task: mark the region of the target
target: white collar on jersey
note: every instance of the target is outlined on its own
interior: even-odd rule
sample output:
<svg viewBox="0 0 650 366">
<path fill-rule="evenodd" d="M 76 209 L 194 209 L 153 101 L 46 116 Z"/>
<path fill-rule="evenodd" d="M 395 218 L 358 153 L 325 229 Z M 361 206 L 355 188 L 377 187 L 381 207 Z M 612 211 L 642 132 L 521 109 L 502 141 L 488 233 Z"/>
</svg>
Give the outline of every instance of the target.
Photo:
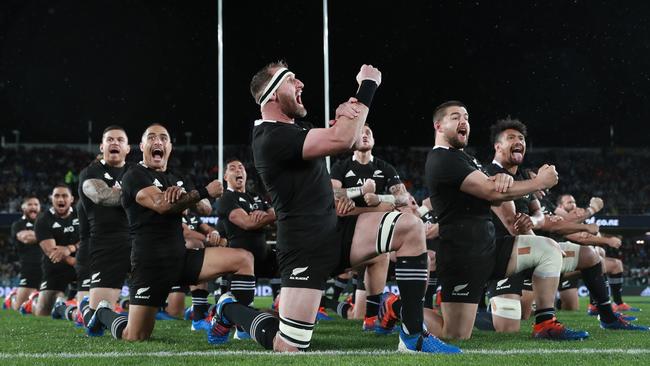
<svg viewBox="0 0 650 366">
<path fill-rule="evenodd" d="M 56 213 L 55 209 L 53 208 L 55 207 L 50 207 L 49 211 L 50 211 L 51 214 L 55 215 Z M 71 207 L 69 207 L 68 214 L 72 213 L 73 212 L 73 208 Z"/>
<path fill-rule="evenodd" d="M 101 159 L 100 162 L 102 165 L 106 165 L 106 161 L 103 159 Z"/>
<path fill-rule="evenodd" d="M 370 162 L 374 162 L 374 157 L 372 154 L 370 157 L 370 161 L 369 159 Z M 355 155 L 352 155 L 352 161 L 356 161 L 357 160 Z"/>
<path fill-rule="evenodd" d="M 232 187 L 227 187 L 227 190 L 233 192 L 235 192 L 234 189 L 230 188 Z"/>
<path fill-rule="evenodd" d="M 436 145 L 432 148 L 435 150 L 436 149 L 442 148 L 440 149 L 445 149 L 449 150 L 451 148 L 447 146 L 437 145 Z"/>
<path fill-rule="evenodd" d="M 498 166 L 503 169 L 502 163 L 501 165 L 497 160 L 496 162 L 495 158 L 492 162 L 494 164 Z"/>
<path fill-rule="evenodd" d="M 24 220 L 26 220 L 26 215 L 22 215 L 21 219 Z"/>
<path fill-rule="evenodd" d="M 277 123 L 277 121 L 273 120 L 267 120 L 259 119 L 254 121 L 254 126 L 258 126 L 265 122 L 272 123 Z"/>
</svg>

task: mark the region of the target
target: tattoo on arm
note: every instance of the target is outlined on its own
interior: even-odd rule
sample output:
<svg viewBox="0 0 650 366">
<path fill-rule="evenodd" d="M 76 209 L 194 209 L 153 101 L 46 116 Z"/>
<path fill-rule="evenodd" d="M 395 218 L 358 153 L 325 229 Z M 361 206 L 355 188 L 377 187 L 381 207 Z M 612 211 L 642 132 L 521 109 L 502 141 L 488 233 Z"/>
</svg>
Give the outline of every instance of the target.
<svg viewBox="0 0 650 366">
<path fill-rule="evenodd" d="M 120 206 L 121 189 L 110 188 L 102 179 L 88 179 L 83 182 L 82 188 L 84 193 L 93 203 L 104 206 Z"/>
<path fill-rule="evenodd" d="M 193 190 L 187 193 L 183 193 L 179 199 L 172 203 L 165 201 L 163 192 L 154 195 L 152 198 L 154 205 L 159 208 L 158 212 L 171 213 L 179 213 L 190 207 L 194 205 L 201 200 L 199 196 L 199 192 L 197 190 Z"/>
</svg>

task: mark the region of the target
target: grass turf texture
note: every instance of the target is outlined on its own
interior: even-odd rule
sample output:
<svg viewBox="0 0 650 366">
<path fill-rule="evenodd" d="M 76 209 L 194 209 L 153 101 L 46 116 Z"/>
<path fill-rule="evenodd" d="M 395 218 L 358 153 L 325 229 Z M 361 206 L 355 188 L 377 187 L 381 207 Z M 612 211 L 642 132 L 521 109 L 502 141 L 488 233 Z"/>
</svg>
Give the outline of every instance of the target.
<svg viewBox="0 0 650 366">
<path fill-rule="evenodd" d="M 592 365 L 605 364 L 650 364 L 650 332 L 606 331 L 599 328 L 596 318 L 586 315 L 586 299 L 581 299 L 581 310 L 577 312 L 558 312 L 559 319 L 572 328 L 588 330 L 591 336 L 588 340 L 568 342 L 541 341 L 530 339 L 531 321 L 523 321 L 520 334 L 497 334 L 493 332 L 474 331 L 472 339 L 453 343 L 463 348 L 464 355 L 416 355 L 396 353 L 397 335 L 383 336 L 361 333 L 361 321 L 346 321 L 337 317 L 332 321 L 323 321 L 316 327 L 310 352 L 296 355 L 281 355 L 266 353 L 253 341 L 232 341 L 222 346 L 209 346 L 204 332 L 191 332 L 189 321 L 158 321 L 151 340 L 144 342 L 127 342 L 114 340 L 108 333 L 103 337 L 87 338 L 81 329 L 74 328 L 71 322 L 30 316 L 22 316 L 15 311 L 0 310 L 0 363 L 34 365 L 130 365 L 153 364 L 159 365 L 184 364 L 191 365 L 210 364 L 267 365 L 271 364 L 296 365 L 338 364 L 343 365 L 393 364 L 410 365 L 450 362 L 456 364 L 497 365 L 506 363 L 519 365 L 534 364 Z M 650 298 L 625 297 L 630 305 L 644 309 L 641 313 L 629 313 L 639 317 L 638 324 L 650 325 Z M 260 298 L 255 301 L 257 307 L 269 307 L 270 298 Z"/>
</svg>

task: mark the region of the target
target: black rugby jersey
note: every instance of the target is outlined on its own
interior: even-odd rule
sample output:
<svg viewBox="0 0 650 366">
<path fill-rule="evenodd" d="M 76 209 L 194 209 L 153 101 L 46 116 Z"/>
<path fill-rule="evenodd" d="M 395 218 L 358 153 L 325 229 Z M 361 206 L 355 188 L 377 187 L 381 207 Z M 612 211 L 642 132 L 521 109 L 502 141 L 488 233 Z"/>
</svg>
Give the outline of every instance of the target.
<svg viewBox="0 0 650 366">
<path fill-rule="evenodd" d="M 169 170 L 163 172 L 154 170 L 139 164 L 131 167 L 123 176 L 122 192 L 122 205 L 126 211 L 133 240 L 133 253 L 137 255 L 141 254 L 146 255 L 149 260 L 155 261 L 160 258 L 171 258 L 176 257 L 184 253 L 185 247 L 182 231 L 182 213 L 174 213 L 160 214 L 137 203 L 136 196 L 139 191 L 150 186 L 157 186 L 162 192 L 172 186 L 182 186 L 188 192 L 194 189 L 193 182 Z"/>
<path fill-rule="evenodd" d="M 361 164 L 352 156 L 339 161 L 331 167 L 331 178 L 338 180 L 342 183 L 342 188 L 361 187 L 367 179 L 373 179 L 376 184 L 376 194 L 388 194 L 391 186 L 402 183 L 396 170 L 392 165 L 381 159 L 372 156 L 368 164 Z M 357 197 L 354 200 L 357 207 L 368 207 L 363 197 Z"/>
<path fill-rule="evenodd" d="M 272 205 L 275 209 L 278 221 L 293 217 L 318 216 L 330 215 L 335 216 L 333 191 L 331 185 L 330 176 L 327 171 L 324 157 L 311 160 L 303 160 L 302 155 L 304 143 L 308 130 L 296 124 L 259 120 L 254 123 L 252 146 L 255 167 L 272 199 Z"/>
<path fill-rule="evenodd" d="M 430 199 L 435 215 L 438 219 L 440 230 L 440 240 L 441 261 L 445 256 L 448 260 L 463 258 L 467 261 L 479 261 L 494 252 L 494 228 L 491 218 L 490 202 L 460 191 L 460 186 L 467 176 L 477 170 L 483 169 L 476 159 L 461 150 L 450 148 L 436 147 L 429 152 L 426 163 L 425 179 L 430 192 Z"/>
<path fill-rule="evenodd" d="M 88 179 L 99 179 L 103 181 L 110 187 L 121 187 L 124 173 L 133 165 L 127 162 L 123 167 L 113 167 L 109 165 L 103 160 L 93 162 L 80 172 L 79 187 L 78 192 L 86 210 L 86 213 L 90 227 L 89 229 L 94 241 L 103 239 L 105 237 L 115 237 L 128 238 L 129 230 L 128 222 L 124 208 L 120 205 L 114 206 L 107 206 L 96 204 L 86 196 L 83 190 L 83 182 Z"/>
<path fill-rule="evenodd" d="M 246 193 L 227 189 L 221 198 L 217 213 L 219 220 L 223 222 L 226 232 L 227 238 L 229 243 L 235 243 L 242 246 L 255 245 L 261 245 L 265 244 L 265 233 L 263 228 L 252 230 L 245 230 L 229 220 L 229 215 L 233 210 L 241 208 L 248 214 L 256 210 L 260 210 L 265 212 L 270 208 L 267 202 L 263 200 L 258 196 L 254 197 Z"/>
<path fill-rule="evenodd" d="M 70 208 L 70 214 L 64 218 L 56 214 L 54 208 L 50 208 L 40 214 L 35 223 L 35 231 L 38 243 L 48 239 L 54 239 L 57 246 L 65 246 L 79 243 L 79 222 L 76 211 Z M 43 256 L 42 260 L 44 272 L 53 272 L 63 268 L 69 267 L 69 265 L 63 261 L 53 264 L 47 256 Z M 71 254 L 74 258 L 76 252 Z"/>
<path fill-rule="evenodd" d="M 24 214 L 20 219 L 11 224 L 11 238 L 17 250 L 20 262 L 24 264 L 26 263 L 33 264 L 40 264 L 42 259 L 42 251 L 37 240 L 37 242 L 33 244 L 26 244 L 17 240 L 17 233 L 24 230 L 35 230 L 35 221 L 29 220 Z"/>
<path fill-rule="evenodd" d="M 528 180 L 522 174 L 519 168 L 515 174 L 512 174 L 497 163 L 493 161 L 492 163 L 486 166 L 487 175 L 493 176 L 499 173 L 502 173 L 511 175 L 515 181 L 519 181 Z M 528 194 L 523 197 L 514 200 L 515 208 L 516 213 L 530 214 L 530 203 L 537 199 L 532 194 Z M 511 235 L 507 229 L 496 214 L 492 213 L 492 217 L 495 228 L 495 235 L 497 238 Z"/>
</svg>

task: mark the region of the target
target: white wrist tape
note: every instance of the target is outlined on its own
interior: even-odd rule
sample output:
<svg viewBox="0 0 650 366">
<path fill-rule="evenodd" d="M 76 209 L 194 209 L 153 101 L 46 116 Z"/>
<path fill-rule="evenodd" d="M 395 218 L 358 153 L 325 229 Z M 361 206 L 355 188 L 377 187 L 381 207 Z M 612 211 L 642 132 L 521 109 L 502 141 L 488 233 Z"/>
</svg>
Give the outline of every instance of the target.
<svg viewBox="0 0 650 366">
<path fill-rule="evenodd" d="M 421 218 L 429 212 L 429 209 L 425 206 L 420 206 L 419 208 L 418 206 L 417 213 L 418 213 Z"/>
<path fill-rule="evenodd" d="M 351 199 L 362 196 L 362 188 L 360 187 L 353 187 L 349 188 L 346 188 L 346 193 L 347 197 Z"/>
<path fill-rule="evenodd" d="M 393 204 L 395 204 L 395 196 L 391 195 L 378 195 L 378 198 L 380 202 L 387 202 Z"/>
</svg>

